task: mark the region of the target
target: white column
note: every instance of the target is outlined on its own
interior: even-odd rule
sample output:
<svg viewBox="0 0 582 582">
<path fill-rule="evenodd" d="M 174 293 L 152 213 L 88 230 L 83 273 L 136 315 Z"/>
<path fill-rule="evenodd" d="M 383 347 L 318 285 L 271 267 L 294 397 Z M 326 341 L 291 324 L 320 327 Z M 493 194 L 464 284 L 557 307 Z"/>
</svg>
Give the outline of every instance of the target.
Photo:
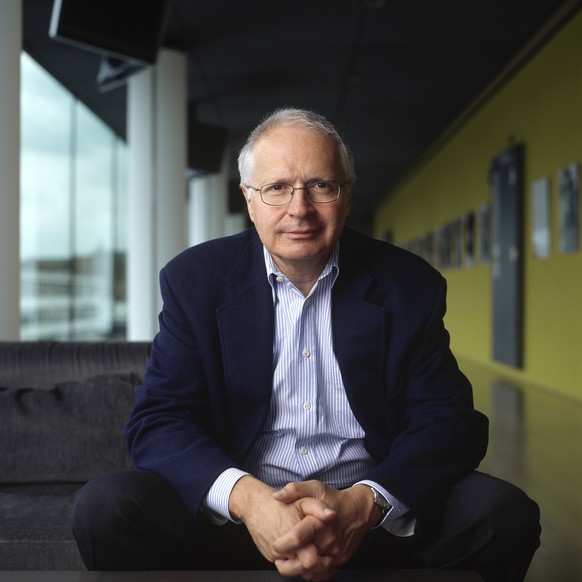
<svg viewBox="0 0 582 582">
<path fill-rule="evenodd" d="M 188 238 L 190 247 L 212 238 L 209 218 L 210 214 L 211 194 L 209 190 L 208 176 L 198 176 L 192 178 L 189 182 L 188 188 L 189 194 L 189 205 L 188 209 L 189 221 L 189 234 Z"/>
<path fill-rule="evenodd" d="M 213 174 L 193 177 L 189 184 L 189 244 L 193 245 L 225 235 L 227 226 L 229 169 L 228 164 L 228 152 L 224 152 L 220 172 Z"/>
<path fill-rule="evenodd" d="M 19 201 L 20 193 L 20 57 L 22 46 L 22 7 L 21 0 L 3 0 L 0 4 L 0 274 L 0 341 L 18 341 L 20 336 L 20 309 L 19 305 L 20 287 Z"/>
<path fill-rule="evenodd" d="M 156 66 L 138 73 L 129 80 L 128 101 L 129 188 L 128 261 L 128 340 L 151 340 L 158 329 L 157 317 L 161 308 L 158 284 L 158 273 L 165 263 L 187 246 L 186 210 L 187 96 L 187 63 L 185 55 L 164 48 L 160 54 Z"/>
<path fill-rule="evenodd" d="M 229 153 L 228 148 L 225 148 L 222 161 L 220 172 L 213 176 L 212 186 L 214 191 L 214 196 L 215 202 L 212 207 L 212 219 L 214 234 L 214 238 L 224 236 L 226 231 L 226 219 L 228 212 L 229 167 L 228 166 Z"/>
<path fill-rule="evenodd" d="M 187 182 L 186 178 L 187 154 L 187 56 L 174 51 L 162 50 L 156 70 L 157 124 L 156 130 L 157 162 L 158 171 L 156 176 L 157 208 L 157 263 L 158 269 L 187 246 Z"/>
</svg>

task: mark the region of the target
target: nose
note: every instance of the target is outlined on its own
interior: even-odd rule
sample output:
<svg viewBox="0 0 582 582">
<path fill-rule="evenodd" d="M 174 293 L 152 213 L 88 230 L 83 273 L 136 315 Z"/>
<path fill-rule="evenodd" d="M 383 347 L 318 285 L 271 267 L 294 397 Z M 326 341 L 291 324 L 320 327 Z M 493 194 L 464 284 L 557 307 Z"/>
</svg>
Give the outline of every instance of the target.
<svg viewBox="0 0 582 582">
<path fill-rule="evenodd" d="M 313 204 L 307 195 L 305 187 L 295 188 L 293 197 L 292 198 L 288 205 L 288 214 L 295 216 L 299 216 L 308 214 L 313 211 L 314 207 Z"/>
</svg>

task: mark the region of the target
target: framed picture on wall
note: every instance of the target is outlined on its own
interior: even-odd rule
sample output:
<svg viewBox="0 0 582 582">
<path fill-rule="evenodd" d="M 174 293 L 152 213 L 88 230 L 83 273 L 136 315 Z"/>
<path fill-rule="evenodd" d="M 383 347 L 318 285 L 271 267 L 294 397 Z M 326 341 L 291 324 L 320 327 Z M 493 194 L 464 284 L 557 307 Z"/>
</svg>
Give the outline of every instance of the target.
<svg viewBox="0 0 582 582">
<path fill-rule="evenodd" d="M 532 244 L 534 257 L 541 259 L 549 257 L 551 250 L 550 189 L 550 182 L 549 178 L 545 177 L 532 182 L 531 193 L 532 221 Z"/>
<path fill-rule="evenodd" d="M 480 262 L 484 264 L 490 263 L 491 257 L 491 231 L 490 208 L 490 204 L 485 204 L 480 206 L 478 210 L 480 239 L 479 238 Z"/>
<path fill-rule="evenodd" d="M 578 163 L 573 163 L 559 170 L 558 177 L 559 196 L 558 201 L 559 233 L 560 251 L 564 253 L 575 252 L 579 247 L 579 167 Z"/>
<path fill-rule="evenodd" d="M 436 257 L 435 258 L 438 269 L 442 270 L 450 268 L 451 262 L 450 225 L 447 224 L 440 226 L 436 229 L 435 234 Z"/>
<path fill-rule="evenodd" d="M 435 227 L 433 241 L 434 239 L 434 266 L 438 269 L 442 269 L 443 265 L 442 256 L 442 245 L 443 231 L 442 226 Z"/>
<path fill-rule="evenodd" d="M 473 210 L 465 215 L 464 219 L 463 228 L 464 251 L 465 265 L 470 267 L 474 265 L 475 257 L 475 215 Z"/>
<path fill-rule="evenodd" d="M 422 238 L 422 252 L 421 256 L 428 262 L 434 265 L 434 234 L 432 231 L 425 234 Z"/>
<path fill-rule="evenodd" d="M 462 266 L 462 223 L 461 219 L 455 219 L 451 224 L 452 247 L 451 250 L 451 263 L 453 267 L 458 268 Z"/>
<path fill-rule="evenodd" d="M 443 227 L 442 245 L 443 267 L 447 269 L 451 268 L 452 264 L 452 227 L 450 223 L 446 223 Z"/>
</svg>

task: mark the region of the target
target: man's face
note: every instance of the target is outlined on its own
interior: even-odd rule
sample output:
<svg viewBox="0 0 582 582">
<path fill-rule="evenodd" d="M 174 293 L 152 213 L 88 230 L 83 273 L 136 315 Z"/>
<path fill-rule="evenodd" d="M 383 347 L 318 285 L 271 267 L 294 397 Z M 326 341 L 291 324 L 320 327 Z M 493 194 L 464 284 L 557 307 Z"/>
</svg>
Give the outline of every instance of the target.
<svg viewBox="0 0 582 582">
<path fill-rule="evenodd" d="M 339 199 L 330 203 L 313 203 L 308 199 L 304 190 L 296 190 L 290 203 L 284 206 L 270 206 L 263 203 L 258 192 L 243 187 L 250 217 L 263 243 L 285 274 L 299 270 L 321 270 L 325 264 L 342 231 L 345 220 L 350 211 L 351 197 L 350 185 L 345 185 Z M 254 148 L 253 153 L 255 163 L 250 185 L 259 188 L 268 183 L 286 183 L 302 188 L 311 182 L 319 180 L 344 182 L 346 177 L 341 165 L 334 139 L 299 126 L 274 128 L 261 138 Z"/>
</svg>

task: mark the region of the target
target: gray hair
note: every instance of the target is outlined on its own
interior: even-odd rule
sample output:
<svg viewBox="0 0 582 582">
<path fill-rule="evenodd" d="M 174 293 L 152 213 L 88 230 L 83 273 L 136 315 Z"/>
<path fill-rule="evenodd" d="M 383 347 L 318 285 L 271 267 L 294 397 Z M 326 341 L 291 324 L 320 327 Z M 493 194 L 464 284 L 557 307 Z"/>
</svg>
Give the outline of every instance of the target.
<svg viewBox="0 0 582 582">
<path fill-rule="evenodd" d="M 238 168 L 242 184 L 249 184 L 254 167 L 253 150 L 260 138 L 273 128 L 283 126 L 301 126 L 331 137 L 337 145 L 341 164 L 348 181 L 353 184 L 356 178 L 353 156 L 335 127 L 323 116 L 311 111 L 294 108 L 282 108 L 266 116 L 255 128 L 250 134 L 240 151 L 238 158 Z"/>
</svg>

